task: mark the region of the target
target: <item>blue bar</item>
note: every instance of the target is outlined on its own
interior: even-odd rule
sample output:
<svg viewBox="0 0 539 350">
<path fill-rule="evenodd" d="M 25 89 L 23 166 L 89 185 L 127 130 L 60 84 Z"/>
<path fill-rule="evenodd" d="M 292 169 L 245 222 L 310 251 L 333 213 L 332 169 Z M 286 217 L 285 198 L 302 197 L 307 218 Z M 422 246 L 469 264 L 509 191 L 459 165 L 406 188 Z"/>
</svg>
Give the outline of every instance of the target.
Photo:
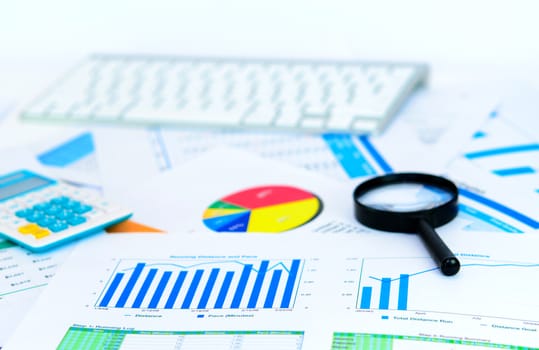
<svg viewBox="0 0 539 350">
<path fill-rule="evenodd" d="M 198 309 L 205 309 L 207 306 L 207 304 L 213 288 L 219 272 L 220 270 L 219 268 L 216 268 L 212 269 L 207 283 L 205 287 L 201 298 L 198 305 Z"/>
<path fill-rule="evenodd" d="M 219 309 L 223 308 L 224 303 L 229 290 L 232 279 L 233 279 L 234 273 L 233 271 L 230 271 L 225 274 L 225 277 L 219 293 L 215 304 L 215 309 Z"/>
<path fill-rule="evenodd" d="M 390 295 L 391 279 L 389 278 L 382 278 L 381 284 L 381 288 L 379 305 L 379 309 L 386 309 L 386 311 L 389 307 L 389 299 Z"/>
<path fill-rule="evenodd" d="M 408 291 L 409 281 L 409 275 L 407 274 L 401 274 L 400 277 L 399 287 L 398 300 L 398 310 L 407 310 Z"/>
<path fill-rule="evenodd" d="M 322 137 L 331 151 L 339 162 L 341 166 L 347 174 L 349 178 L 361 177 L 376 174 L 376 172 L 354 143 L 350 135 L 342 134 L 324 134 Z"/>
<path fill-rule="evenodd" d="M 58 167 L 65 167 L 85 157 L 94 152 L 95 148 L 93 138 L 91 133 L 86 132 L 37 156 L 38 160 L 43 164 Z"/>
<path fill-rule="evenodd" d="M 169 280 L 172 273 L 173 272 L 167 271 L 165 271 L 152 298 L 149 304 L 149 308 L 156 308 L 161 298 L 165 288 Z"/>
<path fill-rule="evenodd" d="M 129 279 L 127 284 L 122 293 L 119 299 L 116 304 L 116 307 L 124 307 L 129 297 L 131 292 L 139 277 L 142 271 L 145 266 L 145 263 L 138 263 L 133 271 L 132 275 Z"/>
<path fill-rule="evenodd" d="M 275 298 L 277 290 L 279 285 L 280 279 L 282 272 L 282 270 L 278 269 L 279 270 L 274 270 L 271 281 L 270 282 L 269 290 L 264 303 L 264 308 L 272 308 Z"/>
<path fill-rule="evenodd" d="M 183 302 L 181 308 L 183 309 L 189 309 L 193 299 L 201 279 L 203 274 L 204 270 L 196 270 L 195 275 L 188 290 L 185 298 Z"/>
<path fill-rule="evenodd" d="M 534 168 L 527 166 L 523 167 L 511 168 L 503 169 L 493 170 L 494 175 L 503 176 L 523 175 L 525 174 L 533 174 L 536 172 Z"/>
<path fill-rule="evenodd" d="M 501 155 L 513 153 L 533 151 L 539 151 L 539 144 L 535 143 L 533 144 L 529 144 L 514 146 L 505 147 L 487 150 L 467 153 L 464 156 L 469 159 L 475 159 L 485 157 Z"/>
<path fill-rule="evenodd" d="M 292 263 L 287 281 L 287 282 L 280 307 L 283 308 L 289 308 L 291 301 L 296 279 L 299 269 L 300 264 L 301 260 L 293 260 Z"/>
<path fill-rule="evenodd" d="M 358 138 L 361 143 L 369 153 L 371 156 L 378 164 L 384 173 L 392 173 L 393 171 L 392 167 L 390 166 L 370 141 L 368 136 L 366 135 L 360 135 Z"/>
<path fill-rule="evenodd" d="M 481 131 L 477 131 L 473 136 L 474 139 L 482 138 L 488 135 L 485 132 Z"/>
<path fill-rule="evenodd" d="M 122 279 L 124 275 L 124 273 L 117 273 L 104 296 L 99 305 L 99 307 L 107 307 L 118 286 Z"/>
<path fill-rule="evenodd" d="M 238 286 L 235 293 L 231 304 L 231 308 L 239 308 L 245 289 L 250 273 L 252 269 L 252 266 L 253 265 L 249 264 L 244 266 L 240 279 Z"/>
<path fill-rule="evenodd" d="M 187 271 L 181 271 L 178 276 L 171 292 L 165 306 L 165 309 L 172 309 L 175 303 L 182 286 L 187 274 Z"/>
<path fill-rule="evenodd" d="M 372 287 L 368 286 L 370 287 L 363 287 L 362 289 L 362 293 L 360 305 L 360 309 L 369 309 L 371 308 L 372 288 Z"/>
<path fill-rule="evenodd" d="M 148 274 L 145 279 L 141 288 L 132 306 L 134 308 L 138 308 L 140 307 L 155 276 L 157 272 L 157 269 L 150 269 Z"/>
<path fill-rule="evenodd" d="M 464 196 L 476 201 L 513 218 L 534 229 L 539 229 L 539 222 L 501 204 L 479 195 L 462 188 L 459 188 L 459 193 Z"/>
<path fill-rule="evenodd" d="M 256 308 L 256 306 L 261 290 L 264 280 L 267 269 L 269 265 L 269 261 L 265 260 L 261 262 L 261 263 L 255 282 L 251 295 L 249 299 L 247 307 L 250 308 Z"/>
</svg>

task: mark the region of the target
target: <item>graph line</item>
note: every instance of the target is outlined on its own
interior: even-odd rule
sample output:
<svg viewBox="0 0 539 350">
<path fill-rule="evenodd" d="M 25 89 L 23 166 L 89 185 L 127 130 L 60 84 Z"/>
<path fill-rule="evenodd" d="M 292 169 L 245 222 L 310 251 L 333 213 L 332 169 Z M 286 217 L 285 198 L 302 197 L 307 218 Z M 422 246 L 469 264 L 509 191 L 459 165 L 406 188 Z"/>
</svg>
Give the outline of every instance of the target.
<svg viewBox="0 0 539 350">
<path fill-rule="evenodd" d="M 151 264 L 149 263 L 144 266 L 151 267 L 174 267 L 184 269 L 188 269 L 205 265 L 212 265 L 216 263 L 223 264 L 229 263 L 233 263 L 238 264 L 243 266 L 251 264 L 244 263 L 240 261 L 234 260 L 225 260 L 223 261 L 219 261 L 203 262 L 195 264 L 189 265 L 184 265 L 169 263 L 157 263 Z M 280 262 L 268 267 L 267 271 L 271 271 L 277 268 L 283 268 L 286 272 L 290 272 L 287 266 Z M 125 272 L 133 270 L 137 267 L 128 268 L 121 270 Z M 253 272 L 259 272 L 258 269 L 252 268 Z"/>
<path fill-rule="evenodd" d="M 527 264 L 512 263 L 494 264 L 469 263 L 467 264 L 462 264 L 461 267 L 522 267 L 526 268 L 539 267 L 539 263 Z M 415 276 L 427 273 L 433 271 L 439 270 L 439 266 L 414 273 L 408 274 L 409 277 Z M 369 278 L 377 281 L 382 282 L 384 278 L 380 278 L 373 276 L 369 276 Z M 391 279 L 391 282 L 401 280 L 402 275 L 398 277 Z"/>
</svg>

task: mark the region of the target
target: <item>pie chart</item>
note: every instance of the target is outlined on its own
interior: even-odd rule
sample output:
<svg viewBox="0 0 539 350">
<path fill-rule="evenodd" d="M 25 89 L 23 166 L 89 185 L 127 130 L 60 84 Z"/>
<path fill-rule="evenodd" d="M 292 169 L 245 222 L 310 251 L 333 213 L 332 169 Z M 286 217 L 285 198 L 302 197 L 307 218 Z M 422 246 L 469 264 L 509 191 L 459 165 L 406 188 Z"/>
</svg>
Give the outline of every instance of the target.
<svg viewBox="0 0 539 350">
<path fill-rule="evenodd" d="M 203 222 L 207 227 L 216 232 L 277 233 L 287 231 L 302 226 L 315 218 L 322 211 L 322 202 L 317 196 L 310 192 L 295 187 L 280 185 L 270 185 L 250 188 L 225 196 L 211 204 L 203 213 Z"/>
</svg>

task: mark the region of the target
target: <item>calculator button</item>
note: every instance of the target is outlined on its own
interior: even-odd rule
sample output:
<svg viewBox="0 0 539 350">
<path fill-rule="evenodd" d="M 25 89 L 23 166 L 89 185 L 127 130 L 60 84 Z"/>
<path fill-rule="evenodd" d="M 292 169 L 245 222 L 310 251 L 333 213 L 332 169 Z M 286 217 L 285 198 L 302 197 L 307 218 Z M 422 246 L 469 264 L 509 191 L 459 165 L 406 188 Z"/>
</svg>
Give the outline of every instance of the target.
<svg viewBox="0 0 539 350">
<path fill-rule="evenodd" d="M 69 218 L 68 217 L 67 221 L 70 225 L 75 226 L 83 223 L 87 221 L 87 220 L 85 217 L 81 216 L 73 216 Z"/>
<path fill-rule="evenodd" d="M 68 203 L 70 200 L 70 198 L 65 196 L 59 196 L 61 197 L 57 197 L 50 200 L 50 203 L 53 204 L 58 205 L 62 205 Z"/>
<path fill-rule="evenodd" d="M 63 207 L 67 209 L 73 209 L 77 207 L 81 206 L 81 203 L 77 201 L 73 200 L 71 200 L 66 203 L 64 203 Z"/>
<path fill-rule="evenodd" d="M 40 239 L 50 235 L 50 231 L 41 228 L 39 229 L 33 233 L 32 234 L 36 239 Z"/>
<path fill-rule="evenodd" d="M 82 214 L 88 212 L 89 212 L 93 209 L 91 206 L 83 204 L 80 204 L 82 205 L 73 208 L 73 211 L 78 214 Z"/>
<path fill-rule="evenodd" d="M 46 216 L 42 218 L 36 223 L 39 225 L 43 227 L 47 227 L 50 225 L 51 225 L 56 222 L 55 218 L 54 217 Z"/>
<path fill-rule="evenodd" d="M 46 214 L 51 215 L 55 215 L 59 213 L 62 209 L 62 207 L 55 205 L 50 205 L 45 211 Z"/>
<path fill-rule="evenodd" d="M 33 206 L 32 209 L 38 211 L 43 211 L 49 208 L 50 205 L 47 203 L 40 203 Z"/>
<path fill-rule="evenodd" d="M 59 221 L 57 221 L 47 227 L 54 232 L 58 232 L 67 229 L 68 227 L 67 223 Z"/>
<path fill-rule="evenodd" d="M 22 209 L 15 212 L 15 215 L 20 218 L 25 218 L 29 216 L 29 215 L 34 212 L 30 209 Z"/>
<path fill-rule="evenodd" d="M 19 227 L 17 231 L 23 234 L 30 234 L 35 232 L 41 229 L 41 227 L 34 223 L 32 223 Z"/>
<path fill-rule="evenodd" d="M 40 211 L 33 211 L 30 215 L 26 217 L 26 220 L 30 222 L 34 222 L 34 223 L 38 221 L 44 217 L 44 212 Z"/>
<path fill-rule="evenodd" d="M 57 213 L 56 216 L 57 218 L 62 220 L 66 220 L 73 216 L 74 215 L 73 211 L 68 209 L 64 209 Z"/>
</svg>

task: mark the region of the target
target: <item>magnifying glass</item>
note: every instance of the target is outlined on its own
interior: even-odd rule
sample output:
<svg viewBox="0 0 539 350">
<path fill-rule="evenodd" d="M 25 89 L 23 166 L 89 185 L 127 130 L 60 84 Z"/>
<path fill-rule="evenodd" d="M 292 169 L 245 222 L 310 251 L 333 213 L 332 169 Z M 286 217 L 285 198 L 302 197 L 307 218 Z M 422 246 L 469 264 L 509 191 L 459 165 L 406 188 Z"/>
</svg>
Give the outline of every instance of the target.
<svg viewBox="0 0 539 350">
<path fill-rule="evenodd" d="M 418 233 L 424 242 L 443 274 L 449 276 L 454 275 L 459 271 L 460 265 L 459 261 L 435 231 L 434 228 L 445 224 L 455 218 L 458 212 L 458 189 L 454 183 L 442 177 L 419 173 L 395 173 L 370 179 L 357 186 L 354 192 L 355 214 L 357 220 L 368 227 L 384 231 L 414 233 Z"/>
</svg>

